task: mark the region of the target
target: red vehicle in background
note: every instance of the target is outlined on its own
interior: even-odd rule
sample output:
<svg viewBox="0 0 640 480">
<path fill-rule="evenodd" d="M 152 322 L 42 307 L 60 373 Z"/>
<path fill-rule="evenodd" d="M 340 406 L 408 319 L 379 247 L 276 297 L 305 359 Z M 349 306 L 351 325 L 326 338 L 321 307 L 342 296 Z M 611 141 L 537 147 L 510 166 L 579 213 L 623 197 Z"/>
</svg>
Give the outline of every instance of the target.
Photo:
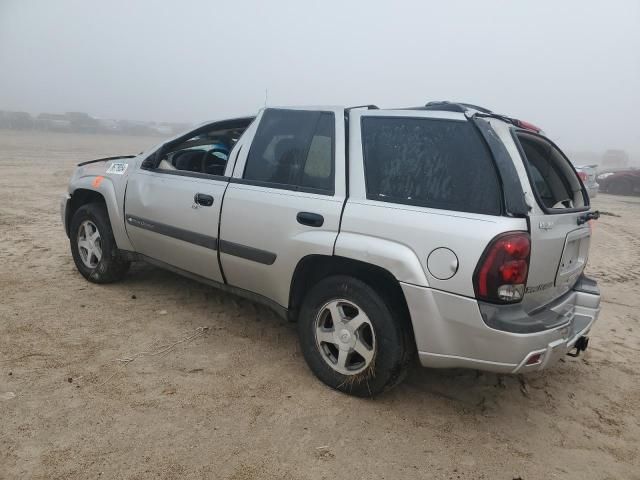
<svg viewBox="0 0 640 480">
<path fill-rule="evenodd" d="M 600 192 L 621 195 L 640 195 L 640 169 L 630 169 L 613 172 L 600 173 L 597 178 L 599 185 Z"/>
</svg>

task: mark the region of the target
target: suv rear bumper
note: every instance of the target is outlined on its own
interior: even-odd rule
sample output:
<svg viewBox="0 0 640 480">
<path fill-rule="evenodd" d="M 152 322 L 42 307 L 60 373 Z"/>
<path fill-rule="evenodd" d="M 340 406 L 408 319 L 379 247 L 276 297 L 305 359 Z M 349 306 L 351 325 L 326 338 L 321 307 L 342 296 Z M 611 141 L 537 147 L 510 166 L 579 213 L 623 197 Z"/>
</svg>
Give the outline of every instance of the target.
<svg viewBox="0 0 640 480">
<path fill-rule="evenodd" d="M 479 304 L 475 299 L 408 284 L 401 284 L 410 312 L 420 359 L 423 366 L 438 368 L 464 367 L 503 373 L 518 373 L 543 369 L 554 364 L 574 347 L 579 338 L 588 334 L 600 311 L 600 295 L 594 281 L 578 282 L 575 288 L 548 308 L 561 313 L 565 321 L 548 329 L 527 333 L 518 333 L 496 329 L 487 325 L 483 319 Z"/>
</svg>

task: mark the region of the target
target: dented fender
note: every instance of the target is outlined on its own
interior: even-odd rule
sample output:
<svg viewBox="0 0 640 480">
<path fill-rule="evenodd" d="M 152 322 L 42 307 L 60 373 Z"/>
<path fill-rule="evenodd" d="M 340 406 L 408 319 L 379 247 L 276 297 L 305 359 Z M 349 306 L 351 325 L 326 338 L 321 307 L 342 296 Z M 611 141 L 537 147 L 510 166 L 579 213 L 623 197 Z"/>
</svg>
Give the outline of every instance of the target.
<svg viewBox="0 0 640 480">
<path fill-rule="evenodd" d="M 417 255 L 409 247 L 394 241 L 372 236 L 348 232 L 341 232 L 338 236 L 335 246 L 335 255 L 361 261 L 387 269 L 398 281 L 426 287 L 430 285 Z"/>
</svg>

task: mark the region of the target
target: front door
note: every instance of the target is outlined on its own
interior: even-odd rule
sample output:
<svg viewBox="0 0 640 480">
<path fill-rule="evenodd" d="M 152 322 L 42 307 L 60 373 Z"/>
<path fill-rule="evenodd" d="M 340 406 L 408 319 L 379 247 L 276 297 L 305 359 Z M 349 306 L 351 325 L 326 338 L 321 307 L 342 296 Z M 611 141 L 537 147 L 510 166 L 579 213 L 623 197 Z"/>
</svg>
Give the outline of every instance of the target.
<svg viewBox="0 0 640 480">
<path fill-rule="evenodd" d="M 127 232 L 137 252 L 156 260 L 196 275 L 219 282 L 223 281 L 217 254 L 220 210 L 228 179 L 225 175 L 229 154 L 238 139 L 252 119 L 241 119 L 204 126 L 188 135 L 167 144 L 157 153 L 151 156 L 129 179 L 126 192 L 125 217 Z"/>
<path fill-rule="evenodd" d="M 220 204 L 227 181 L 220 180 L 206 180 L 180 176 L 159 172 L 151 172 L 140 170 L 130 177 L 127 189 L 125 218 L 127 231 L 136 251 L 144 255 L 206 278 L 222 282 L 217 256 L 217 235 Z M 194 201 L 195 196 L 200 196 L 201 202 Z"/>
</svg>

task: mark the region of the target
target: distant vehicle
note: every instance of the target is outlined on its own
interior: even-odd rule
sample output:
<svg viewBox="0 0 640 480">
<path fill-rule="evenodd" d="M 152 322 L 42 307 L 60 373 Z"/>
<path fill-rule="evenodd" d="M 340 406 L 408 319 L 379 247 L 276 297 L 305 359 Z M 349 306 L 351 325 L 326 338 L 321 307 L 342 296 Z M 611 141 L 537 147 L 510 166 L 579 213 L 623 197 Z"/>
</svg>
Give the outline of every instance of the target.
<svg viewBox="0 0 640 480">
<path fill-rule="evenodd" d="M 599 216 L 590 207 L 588 194 L 567 157 L 533 125 L 466 104 L 440 102 L 414 108 L 381 110 L 374 106 L 357 107 L 265 108 L 255 117 L 224 120 L 204 125 L 137 156 L 103 159 L 80 163 L 61 202 L 62 217 L 76 267 L 87 280 L 101 284 L 122 279 L 131 261 L 142 260 L 268 305 L 285 317 L 297 321 L 302 354 L 315 375 L 331 387 L 358 396 L 372 396 L 400 382 L 416 352 L 423 366 L 438 368 L 464 367 L 503 373 L 522 373 L 549 368 L 568 353 L 576 355 L 587 348 L 589 332 L 600 311 L 600 294 L 596 283 L 582 274 L 587 262 L 591 232 L 589 221 Z"/>
<path fill-rule="evenodd" d="M 596 197 L 598 190 L 599 186 L 596 181 L 597 173 L 597 165 L 589 165 L 587 166 L 576 166 L 575 169 L 586 188 L 590 198 Z"/>
<path fill-rule="evenodd" d="M 612 172 L 607 172 L 599 174 L 597 178 L 601 192 L 619 195 L 640 195 L 640 169 L 631 169 Z"/>
</svg>

